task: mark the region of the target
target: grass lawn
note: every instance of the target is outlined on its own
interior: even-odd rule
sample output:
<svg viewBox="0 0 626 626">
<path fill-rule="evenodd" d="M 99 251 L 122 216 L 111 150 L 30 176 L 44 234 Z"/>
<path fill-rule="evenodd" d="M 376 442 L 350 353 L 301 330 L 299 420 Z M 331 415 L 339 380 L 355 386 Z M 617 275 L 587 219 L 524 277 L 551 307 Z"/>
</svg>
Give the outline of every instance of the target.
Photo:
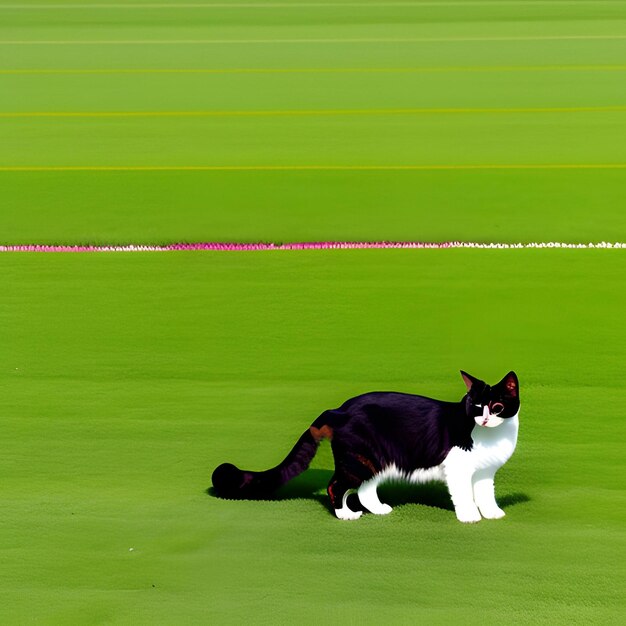
<svg viewBox="0 0 626 626">
<path fill-rule="evenodd" d="M 37 3 L 37 9 L 0 1 L 0 243 L 157 243 L 181 240 L 282 241 L 341 239 L 383 239 L 511 241 L 560 240 L 571 242 L 626 239 L 623 191 L 626 180 L 626 2 L 587 2 L 356 3 L 249 3 L 215 6 L 137 3 L 133 9 L 99 2 L 91 8 L 77 8 L 71 3 Z M 194 167 L 232 167 L 234 171 L 185 171 Z M 120 168 L 116 171 L 73 171 L 80 167 Z M 331 169 L 292 171 L 304 165 Z M 598 169 L 550 169 L 572 165 Z M 393 167 L 427 168 L 400 172 Z M 244 171 L 248 167 L 280 169 Z M 441 166 L 461 169 L 429 170 Z"/>
<path fill-rule="evenodd" d="M 617 555 L 624 549 L 623 360 L 626 353 L 623 278 L 626 262 L 619 251 L 389 251 L 328 252 L 11 255 L 0 257 L 5 297 L 0 305 L 3 354 L 3 484 L 1 612 L 4 623 L 261 623 L 380 622 L 413 623 L 620 623 L 623 616 L 623 565 Z M 494 382 L 510 368 L 517 369 L 522 385 L 521 435 L 517 453 L 501 471 L 496 491 L 508 514 L 504 520 L 469 526 L 457 523 L 443 488 L 382 493 L 399 506 L 386 519 L 369 515 L 354 523 L 335 520 L 318 494 L 328 480 L 329 450 L 322 449 L 309 473 L 277 502 L 230 502 L 206 494 L 211 470 L 225 459 L 257 470 L 277 463 L 312 420 L 322 411 L 361 391 L 395 389 L 455 400 L 463 394 L 459 366 Z"/>
<path fill-rule="evenodd" d="M 626 169 L 574 171 L 323 172 L 0 172 L 6 210 L 0 211 L 0 245 L 43 243 L 85 244 L 170 243 L 183 241 L 278 242 L 344 240 L 380 240 L 514 242 L 552 241 L 577 242 L 626 241 L 626 213 L 623 206 L 626 173 Z"/>
<path fill-rule="evenodd" d="M 2 425 L 0 547 L 0 624 L 40 624 L 623 624 L 625 575 L 624 332 L 626 258 L 621 250 L 348 250 L 256 253 L 0 254 L 0 376 Z M 535 2 L 261 3 L 0 3 L 0 244 L 106 244 L 211 241 L 279 242 L 325 240 L 625 241 L 626 125 L 626 1 Z M 517 452 L 499 474 L 495 488 L 507 518 L 469 526 L 457 523 L 444 488 L 382 488 L 382 498 L 397 505 L 392 515 L 341 523 L 328 511 L 324 491 L 333 459 L 323 446 L 309 471 L 284 488 L 278 501 L 230 502 L 207 494 L 213 467 L 226 460 L 253 470 L 276 465 L 318 414 L 365 390 L 399 390 L 456 400 L 464 393 L 459 368 L 493 382 L 514 368 L 521 380 L 521 431 Z"/>
</svg>

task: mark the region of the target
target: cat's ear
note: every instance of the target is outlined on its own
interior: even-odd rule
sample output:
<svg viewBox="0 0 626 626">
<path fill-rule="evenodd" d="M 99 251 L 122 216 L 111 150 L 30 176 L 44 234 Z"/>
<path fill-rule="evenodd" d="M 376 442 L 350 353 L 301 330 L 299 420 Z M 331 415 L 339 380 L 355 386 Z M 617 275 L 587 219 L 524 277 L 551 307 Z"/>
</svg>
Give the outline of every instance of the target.
<svg viewBox="0 0 626 626">
<path fill-rule="evenodd" d="M 503 388 L 505 393 L 505 397 L 515 398 L 519 397 L 519 384 L 517 376 L 514 371 L 510 371 L 497 385 Z"/>
<path fill-rule="evenodd" d="M 467 387 L 468 391 L 469 391 L 474 384 L 480 382 L 479 380 L 472 376 L 462 370 L 460 372 L 463 379 Z"/>
</svg>

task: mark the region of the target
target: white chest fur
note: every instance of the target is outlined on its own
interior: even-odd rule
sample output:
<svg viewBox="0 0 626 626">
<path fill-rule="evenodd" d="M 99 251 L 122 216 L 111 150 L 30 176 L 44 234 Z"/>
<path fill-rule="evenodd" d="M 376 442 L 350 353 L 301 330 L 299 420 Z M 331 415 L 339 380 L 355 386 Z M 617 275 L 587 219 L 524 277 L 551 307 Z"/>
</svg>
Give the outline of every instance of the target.
<svg viewBox="0 0 626 626">
<path fill-rule="evenodd" d="M 473 471 L 490 468 L 497 470 L 512 456 L 516 446 L 519 427 L 519 418 L 516 414 L 513 418 L 506 419 L 500 426 L 494 428 L 476 427 L 472 430 L 473 447 L 467 458 Z"/>
</svg>

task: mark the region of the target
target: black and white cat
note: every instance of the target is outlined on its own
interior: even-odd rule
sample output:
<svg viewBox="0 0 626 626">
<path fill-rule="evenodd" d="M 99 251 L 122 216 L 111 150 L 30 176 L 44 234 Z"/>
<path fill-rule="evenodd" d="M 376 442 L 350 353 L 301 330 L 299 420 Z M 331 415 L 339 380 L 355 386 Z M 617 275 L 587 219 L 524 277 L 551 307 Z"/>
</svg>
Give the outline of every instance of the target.
<svg viewBox="0 0 626 626">
<path fill-rule="evenodd" d="M 459 403 L 441 401 L 417 395 L 392 392 L 372 392 L 352 398 L 336 409 L 324 411 L 300 438 L 292 450 L 278 466 L 262 472 L 244 471 L 226 462 L 213 471 L 212 482 L 218 495 L 228 498 L 256 499 L 271 496 L 276 489 L 305 470 L 314 456 L 320 441 L 325 438 L 330 439 L 335 465 L 335 472 L 328 486 L 330 501 L 337 517 L 343 520 L 359 519 L 363 512 L 349 509 L 347 497 L 355 489 L 363 507 L 374 514 L 388 514 L 392 509 L 378 499 L 377 486 L 384 481 L 399 479 L 420 483 L 438 480 L 446 483 L 458 518 L 461 522 L 477 522 L 482 518 L 497 519 L 506 515 L 496 504 L 494 489 L 494 474 L 513 454 L 517 440 L 520 402 L 518 377 L 511 371 L 493 387 L 461 371 L 468 391 Z"/>
</svg>

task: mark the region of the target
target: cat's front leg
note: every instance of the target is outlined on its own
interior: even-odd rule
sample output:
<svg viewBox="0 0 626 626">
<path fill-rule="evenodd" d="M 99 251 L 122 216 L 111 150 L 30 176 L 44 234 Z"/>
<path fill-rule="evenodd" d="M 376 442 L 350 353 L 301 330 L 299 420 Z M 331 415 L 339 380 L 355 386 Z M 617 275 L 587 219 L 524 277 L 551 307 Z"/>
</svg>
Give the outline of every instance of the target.
<svg viewBox="0 0 626 626">
<path fill-rule="evenodd" d="M 455 510 L 456 515 L 458 520 L 464 523 L 474 523 L 481 520 L 481 515 L 479 510 L 474 501 L 472 485 L 472 478 L 473 470 L 469 456 L 467 452 L 459 448 L 453 448 L 444 462 L 444 473 L 447 485 Z"/>
<path fill-rule="evenodd" d="M 484 518 L 489 519 L 499 519 L 505 516 L 505 512 L 497 505 L 495 498 L 494 480 L 495 470 L 487 469 L 476 472 L 472 478 L 474 500 Z"/>
</svg>

